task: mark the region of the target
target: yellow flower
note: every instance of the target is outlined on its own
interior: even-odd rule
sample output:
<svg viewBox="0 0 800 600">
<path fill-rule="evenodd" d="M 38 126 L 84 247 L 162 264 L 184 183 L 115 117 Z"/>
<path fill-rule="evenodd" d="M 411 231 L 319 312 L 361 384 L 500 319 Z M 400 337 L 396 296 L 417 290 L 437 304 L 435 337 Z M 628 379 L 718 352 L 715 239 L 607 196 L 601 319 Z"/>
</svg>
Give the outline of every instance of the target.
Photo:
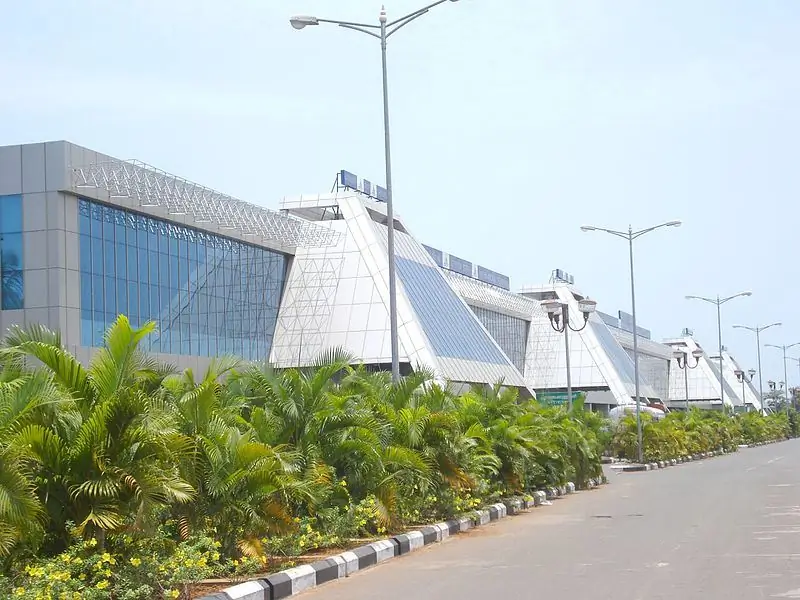
<svg viewBox="0 0 800 600">
<path fill-rule="evenodd" d="M 105 589 L 109 587 L 109 581 L 107 580 L 102 580 L 96 584 L 96 588 L 101 590 Z"/>
<path fill-rule="evenodd" d="M 83 561 L 82 560 L 80 557 L 76 557 L 73 561 L 74 564 L 78 565 L 82 564 Z"/>
<path fill-rule="evenodd" d="M 92 538 L 88 540 L 87 544 L 88 546 L 93 548 L 94 547 L 97 545 L 97 540 L 94 538 Z"/>
<path fill-rule="evenodd" d="M 108 552 L 104 552 L 101 557 L 101 561 L 109 562 L 113 559 L 112 558 Z"/>
<path fill-rule="evenodd" d="M 80 573 L 79 578 L 79 580 L 83 581 L 87 578 L 86 577 L 85 573 Z"/>
<path fill-rule="evenodd" d="M 218 561 L 220 558 L 220 553 L 218 552 L 213 552 L 212 555 L 212 560 L 214 561 Z"/>
<path fill-rule="evenodd" d="M 135 567 L 139 567 L 141 564 L 141 559 L 135 557 L 130 559 L 130 563 Z"/>
<path fill-rule="evenodd" d="M 24 595 L 26 591 L 24 587 L 18 587 L 14 589 L 14 593 L 16 596 L 20 596 Z"/>
<path fill-rule="evenodd" d="M 169 598 L 177 599 L 180 595 L 180 591 L 175 589 L 174 589 L 167 592 L 166 595 Z"/>
<path fill-rule="evenodd" d="M 191 559 L 187 559 L 184 563 L 184 564 L 186 567 L 190 567 L 194 566 L 194 563 Z"/>
</svg>

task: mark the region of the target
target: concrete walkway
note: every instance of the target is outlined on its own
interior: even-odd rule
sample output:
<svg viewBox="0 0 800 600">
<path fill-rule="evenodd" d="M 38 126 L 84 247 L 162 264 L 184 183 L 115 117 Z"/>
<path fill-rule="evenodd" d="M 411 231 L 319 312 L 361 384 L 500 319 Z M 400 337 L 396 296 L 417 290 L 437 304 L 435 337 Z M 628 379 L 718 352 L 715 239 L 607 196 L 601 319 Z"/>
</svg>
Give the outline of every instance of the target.
<svg viewBox="0 0 800 600">
<path fill-rule="evenodd" d="M 617 474 L 609 469 L 610 485 L 555 501 L 553 506 L 503 520 L 334 583 L 300 595 L 305 600 L 454 600 L 458 599 L 671 600 L 723 600 L 781 598 L 800 598 L 800 439 L 655 471 Z"/>
</svg>

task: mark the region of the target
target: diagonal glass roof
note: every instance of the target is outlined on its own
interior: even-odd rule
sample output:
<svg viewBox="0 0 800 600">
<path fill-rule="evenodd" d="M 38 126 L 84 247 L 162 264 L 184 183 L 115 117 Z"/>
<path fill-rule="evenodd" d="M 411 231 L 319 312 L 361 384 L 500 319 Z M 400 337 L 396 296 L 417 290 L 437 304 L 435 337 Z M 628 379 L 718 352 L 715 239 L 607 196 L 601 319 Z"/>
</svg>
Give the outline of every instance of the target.
<svg viewBox="0 0 800 600">
<path fill-rule="evenodd" d="M 89 188 L 102 189 L 108 192 L 112 198 L 130 198 L 138 201 L 141 207 L 160 207 L 174 215 L 190 215 L 199 223 L 207 222 L 224 229 L 233 229 L 240 233 L 259 237 L 265 241 L 293 247 L 324 247 L 336 245 L 340 234 L 332 229 L 237 199 L 177 176 L 172 175 L 140 161 L 111 160 L 72 168 L 72 183 L 75 190 Z"/>
</svg>

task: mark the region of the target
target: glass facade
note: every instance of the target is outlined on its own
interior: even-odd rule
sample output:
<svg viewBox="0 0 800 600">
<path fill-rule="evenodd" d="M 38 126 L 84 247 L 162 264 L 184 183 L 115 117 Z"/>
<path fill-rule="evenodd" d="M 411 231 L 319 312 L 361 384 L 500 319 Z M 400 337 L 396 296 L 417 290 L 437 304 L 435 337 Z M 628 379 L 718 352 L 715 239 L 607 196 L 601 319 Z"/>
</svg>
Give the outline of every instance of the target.
<svg viewBox="0 0 800 600">
<path fill-rule="evenodd" d="M 640 375 L 643 381 L 648 382 L 661 400 L 669 401 L 669 373 L 670 361 L 666 359 L 645 353 L 639 350 L 639 361 Z M 632 361 L 634 360 L 632 349 L 625 349 Z"/>
<path fill-rule="evenodd" d="M 490 310 L 481 307 L 469 306 L 490 334 L 521 373 L 524 373 L 526 349 L 528 334 L 529 322 L 523 319 Z"/>
<path fill-rule="evenodd" d="M 24 309 L 23 249 L 22 230 L 22 195 L 6 195 L 0 197 L 0 261 L 2 293 L 0 299 L 0 309 L 5 310 Z"/>
<path fill-rule="evenodd" d="M 438 269 L 409 259 L 398 256 L 396 262 L 398 276 L 427 337 L 435 352 L 439 356 L 496 364 L 507 365 L 508 361 L 492 342 L 471 312 L 458 297 Z"/>
<path fill-rule="evenodd" d="M 151 217 L 81 199 L 79 203 L 81 292 L 81 337 L 83 346 L 102 346 L 103 333 L 119 314 L 125 314 L 136 327 L 150 320 L 157 322 L 158 332 L 146 340 L 145 349 L 156 352 L 184 355 L 211 356 L 230 354 L 250 360 L 267 360 L 270 351 L 287 270 L 287 257 L 280 253 Z"/>
<path fill-rule="evenodd" d="M 635 378 L 633 361 L 615 338 L 606 325 L 602 322 L 596 322 L 590 319 L 589 323 L 600 345 L 612 363 L 621 380 L 626 384 L 633 384 Z"/>
</svg>

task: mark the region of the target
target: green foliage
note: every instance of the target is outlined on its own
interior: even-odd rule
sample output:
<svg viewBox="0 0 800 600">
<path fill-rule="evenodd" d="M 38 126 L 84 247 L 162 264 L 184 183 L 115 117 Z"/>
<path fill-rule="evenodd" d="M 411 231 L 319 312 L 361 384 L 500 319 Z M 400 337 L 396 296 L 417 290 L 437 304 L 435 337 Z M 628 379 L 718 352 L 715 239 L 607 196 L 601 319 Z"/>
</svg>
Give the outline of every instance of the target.
<svg viewBox="0 0 800 600">
<path fill-rule="evenodd" d="M 748 444 L 785 438 L 791 435 L 789 420 L 784 412 L 765 416 L 755 412 L 733 415 L 726 413 L 693 409 L 688 412 L 671 412 L 662 420 L 656 421 L 648 414 L 642 414 L 642 445 L 645 462 L 657 461 L 722 449 L 730 452 L 735 451 L 739 444 Z M 614 429 L 611 444 L 612 450 L 617 456 L 633 460 L 637 459 L 637 442 L 636 421 L 634 415 L 626 415 Z"/>
<path fill-rule="evenodd" d="M 600 457 L 609 436 L 608 423 L 576 402 L 571 414 L 560 408 L 543 408 L 502 385 L 478 386 L 460 395 L 436 383 L 431 374 L 420 370 L 393 384 L 389 375 L 351 366 L 352 357 L 332 350 L 312 368 L 276 370 L 219 357 L 199 378 L 190 370 L 179 373 L 141 352 L 140 342 L 153 331 L 153 323 L 136 330 L 122 315 L 106 333 L 105 344 L 86 369 L 64 349 L 58 336 L 40 327 L 12 330 L 0 351 L 0 559 L 5 560 L 0 596 L 86 598 L 164 598 L 187 593 L 186 584 L 210 576 L 229 576 L 269 568 L 288 558 L 351 543 L 353 538 L 376 537 L 412 525 L 455 516 L 502 497 L 574 481 L 579 487 L 600 473 Z"/>
</svg>

